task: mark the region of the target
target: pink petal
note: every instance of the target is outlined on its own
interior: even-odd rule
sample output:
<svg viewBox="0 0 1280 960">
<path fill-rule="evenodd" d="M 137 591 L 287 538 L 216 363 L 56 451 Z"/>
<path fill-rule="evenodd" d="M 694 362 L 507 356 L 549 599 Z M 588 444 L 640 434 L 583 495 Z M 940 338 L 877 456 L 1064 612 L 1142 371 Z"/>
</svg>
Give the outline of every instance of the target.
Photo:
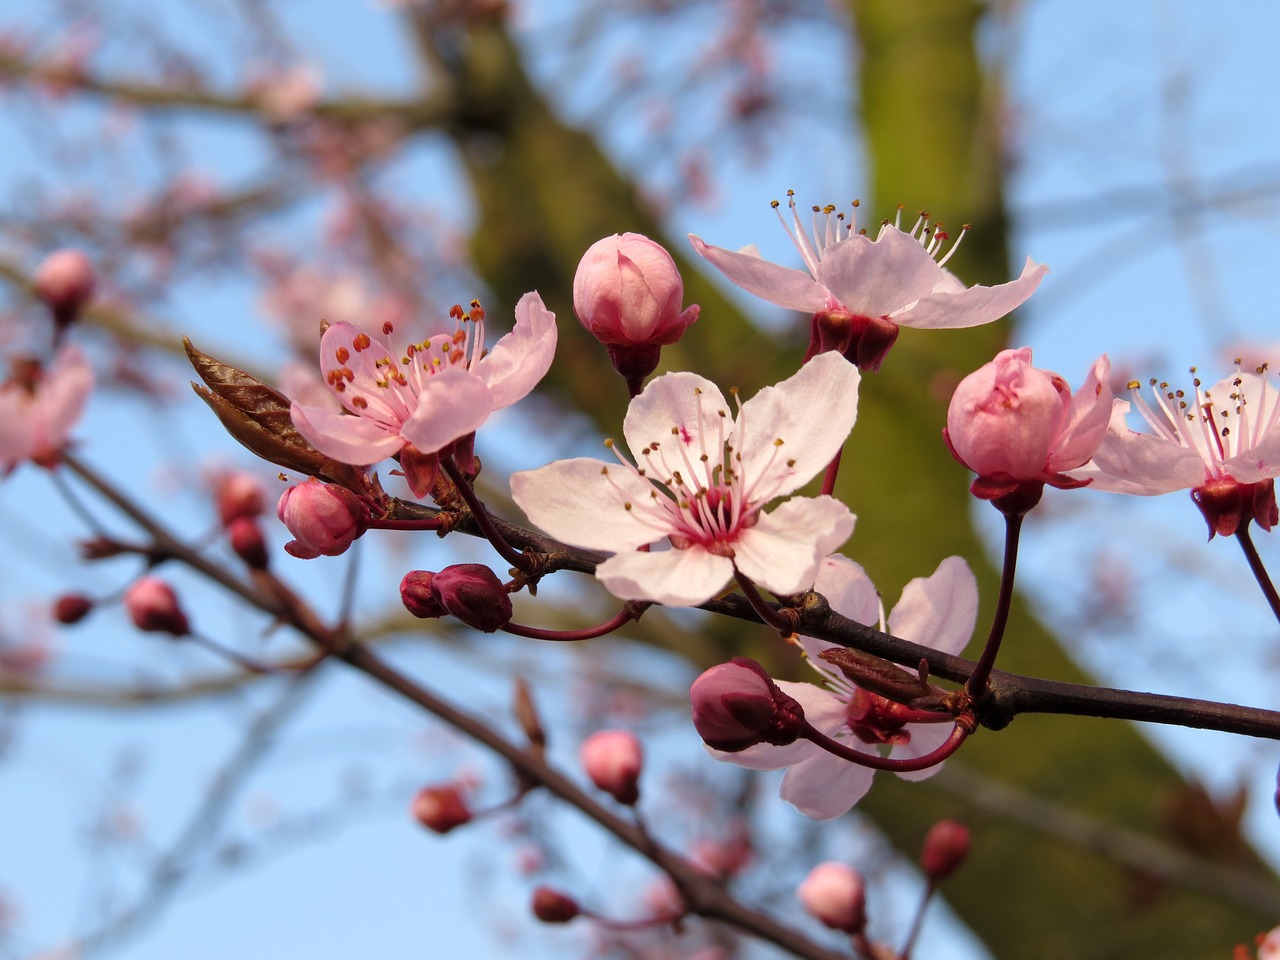
<svg viewBox="0 0 1280 960">
<path fill-rule="evenodd" d="M 554 357 L 558 335 L 554 313 L 547 310 L 538 293 L 530 292 L 522 296 L 515 309 L 516 322 L 512 331 L 499 339 L 490 352 L 474 365 L 472 372 L 487 384 L 492 394 L 492 410 L 502 409 L 525 397 L 547 372 Z"/>
<path fill-rule="evenodd" d="M 732 427 L 732 411 L 716 385 L 703 377 L 687 372 L 667 373 L 652 380 L 630 404 L 622 426 L 628 446 L 640 469 L 646 469 L 651 458 L 655 466 L 648 473 L 655 480 L 666 481 L 673 470 L 688 471 L 687 461 L 699 464 L 702 453 L 708 456 L 704 469 L 709 471 L 722 461 L 722 440 L 728 437 Z M 643 452 L 653 443 L 660 448 L 648 459 Z M 664 461 L 668 465 L 664 470 L 656 466 Z"/>
<path fill-rule="evenodd" d="M 360 417 L 381 421 L 388 426 L 401 424 L 412 411 L 412 390 L 394 385 L 382 386 L 386 381 L 385 368 L 378 363 L 388 361 L 391 355 L 388 345 L 351 323 L 341 322 L 330 325 L 321 338 L 320 365 L 324 381 L 339 402 L 350 412 Z M 356 340 L 369 339 L 369 346 L 357 350 Z M 333 389 L 336 382 L 343 383 L 343 390 Z"/>
<path fill-rule="evenodd" d="M 742 455 L 742 471 L 748 483 L 748 495 L 752 500 L 787 495 L 805 484 L 825 468 L 844 443 L 857 418 L 860 375 L 856 367 L 835 352 L 825 352 L 814 357 L 790 377 L 774 386 L 765 387 L 743 405 L 736 420 L 735 447 Z"/>
<path fill-rule="evenodd" d="M 79 419 L 94 383 L 93 370 L 79 347 L 70 344 L 60 351 L 38 389 L 32 416 L 39 429 L 35 437 L 35 453 L 54 451 L 63 446 L 71 429 Z"/>
<path fill-rule="evenodd" d="M 326 456 L 343 463 L 359 466 L 372 465 L 398 452 L 404 446 L 404 439 L 371 419 L 339 413 L 326 408 L 306 407 L 296 403 L 291 406 L 291 416 L 295 427 L 309 443 Z"/>
<path fill-rule="evenodd" d="M 921 298 L 918 302 L 889 317 L 901 326 L 923 329 L 962 328 L 988 323 L 1005 316 L 1026 301 L 1036 289 L 1049 267 L 1035 263 L 1029 257 L 1019 278 L 1004 284 L 988 287 L 979 285 L 971 287 L 960 293 L 935 293 Z"/>
<path fill-rule="evenodd" d="M 1073 469 L 1088 461 L 1106 433 L 1111 416 L 1113 396 L 1109 385 L 1110 367 L 1109 359 L 1105 354 L 1095 362 L 1084 384 L 1072 398 L 1068 419 L 1062 438 L 1051 454 L 1046 469 L 1053 472 L 1061 472 Z"/>
<path fill-rule="evenodd" d="M 823 751 L 818 754 L 789 768 L 783 780 L 779 796 L 795 806 L 801 813 L 814 819 L 829 820 L 848 812 L 869 790 L 874 777 L 874 771 L 870 768 L 849 762 Z"/>
<path fill-rule="evenodd" d="M 480 378 L 459 365 L 425 377 L 417 397 L 416 407 L 400 429 L 400 435 L 423 453 L 436 452 L 453 441 L 475 431 L 487 420 L 493 408 L 492 396 L 488 387 Z"/>
<path fill-rule="evenodd" d="M 896 311 L 930 294 L 942 278 L 943 270 L 918 241 L 894 227 L 887 227 L 875 241 L 865 236 L 854 235 L 826 249 L 819 269 L 818 278 L 838 301 L 852 314 L 863 317 L 880 317 L 892 315 Z"/>
<path fill-rule="evenodd" d="M 855 518 L 844 504 L 827 495 L 815 498 L 794 498 L 782 504 L 771 513 L 761 515 L 756 525 L 743 531 L 734 545 L 734 564 L 749 578 L 779 596 L 801 592 L 812 587 L 821 560 L 846 540 L 853 531 Z"/>
<path fill-rule="evenodd" d="M 619 553 L 597 566 L 596 576 L 614 596 L 624 600 L 650 600 L 675 606 L 696 606 L 710 600 L 728 584 L 733 572 L 732 562 L 727 558 L 712 554 L 698 547 L 686 549 Z"/>
<path fill-rule="evenodd" d="M 689 239 L 696 252 L 714 266 L 735 285 L 765 300 L 786 308 L 811 313 L 827 308 L 827 290 L 805 271 L 784 267 L 754 256 L 709 245 L 690 233 Z"/>
<path fill-rule="evenodd" d="M 33 454 L 34 439 L 30 417 L 31 399 L 19 387 L 0 389 L 0 470 L 8 470 Z"/>
<path fill-rule="evenodd" d="M 907 724 L 905 728 L 910 734 L 911 738 L 907 744 L 894 745 L 891 755 L 894 759 L 912 759 L 930 754 L 942 745 L 953 732 L 954 725 L 950 723 L 922 724 Z M 905 780 L 916 781 L 927 779 L 937 773 L 943 767 L 940 763 L 919 771 L 905 772 L 898 772 L 897 776 Z"/>
<path fill-rule="evenodd" d="M 878 592 L 861 566 L 843 555 L 833 554 L 823 560 L 816 577 L 813 589 L 824 596 L 833 610 L 850 619 L 866 625 L 877 626 L 880 621 L 881 610 Z"/>
<path fill-rule="evenodd" d="M 971 638 L 976 621 L 978 606 L 978 592 L 976 580 L 964 559 L 954 556 L 943 560 L 930 578 L 915 578 L 907 584 L 898 603 L 890 614 L 888 625 L 890 634 L 951 654 L 959 654 Z"/>
<path fill-rule="evenodd" d="M 626 501 L 644 502 L 655 488 L 622 464 L 610 465 L 596 459 L 578 458 L 557 461 L 535 470 L 514 473 L 510 479 L 511 495 L 533 524 L 565 543 L 588 549 L 616 552 L 632 550 L 661 538 L 662 532 L 640 519 L 637 511 L 625 509 Z"/>
<path fill-rule="evenodd" d="M 1180 489 L 1188 489 L 1201 485 L 1206 480 L 1206 467 L 1203 459 L 1197 451 L 1168 440 L 1122 427 L 1117 431 L 1114 415 L 1111 428 L 1095 452 L 1090 465 L 1072 472 L 1072 476 L 1092 479 L 1091 487 L 1096 490 L 1137 495 L 1158 495 Z M 1129 405 L 1123 401 L 1115 401 L 1126 409 Z"/>
</svg>

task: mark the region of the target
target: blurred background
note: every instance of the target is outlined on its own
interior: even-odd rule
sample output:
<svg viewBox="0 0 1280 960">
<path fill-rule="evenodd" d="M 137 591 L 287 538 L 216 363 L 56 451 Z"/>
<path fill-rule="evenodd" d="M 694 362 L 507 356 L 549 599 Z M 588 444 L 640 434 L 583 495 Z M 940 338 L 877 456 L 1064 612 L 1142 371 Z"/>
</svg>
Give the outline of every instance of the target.
<svg viewBox="0 0 1280 960">
<path fill-rule="evenodd" d="M 1078 384 L 1097 355 L 1110 354 L 1117 383 L 1154 377 L 1189 387 L 1193 364 L 1207 383 L 1266 359 L 1280 339 L 1273 302 L 1280 158 L 1270 64 L 1280 13 L 1272 4 L 818 0 L 564 0 L 7 0 L 0 9 L 0 341 L 6 355 L 48 352 L 50 330 L 29 285 L 42 256 L 63 245 L 84 249 L 99 272 L 96 306 L 72 336 L 91 354 L 100 383 L 78 432 L 80 455 L 193 542 L 226 559 L 209 491 L 219 470 L 254 471 L 273 501 L 285 484 L 227 437 L 190 391 L 179 338 L 280 383 L 314 365 L 319 320 L 395 318 L 431 333 L 449 329 L 448 305 L 480 297 L 501 332 L 520 293 L 536 288 L 560 319 L 562 349 L 543 389 L 480 435 L 486 498 L 507 515 L 505 475 L 571 454 L 592 453 L 619 429 L 626 389 L 572 317 L 570 285 L 579 256 L 599 236 L 637 230 L 667 244 L 703 317 L 662 362 L 752 392 L 796 369 L 808 321 L 745 297 L 692 258 L 683 234 L 794 264 L 795 253 L 768 204 L 793 188 L 802 205 L 860 201 L 868 226 L 904 207 L 974 228 L 948 266 L 967 282 L 1001 283 L 1030 255 L 1052 272 L 1013 322 L 961 332 L 904 333 L 881 373 L 868 376 L 839 491 L 860 518 L 845 551 L 865 566 L 891 605 L 905 583 L 958 552 L 982 570 L 982 633 L 995 593 L 996 511 L 978 508 L 938 438 L 951 386 L 1006 345 L 1031 345 L 1037 362 Z M 441 956 L 776 956 L 706 923 L 625 936 L 539 926 L 527 915 L 529 889 L 553 881 L 609 915 L 636 916 L 663 890 L 652 872 L 546 796 L 440 839 L 413 822 L 407 804 L 423 784 L 464 779 L 481 805 L 508 795 L 508 771 L 436 723 L 336 664 L 295 679 L 246 675 L 202 649 L 135 632 L 114 600 L 140 571 L 136 558 L 85 564 L 76 545 L 97 525 L 128 539 L 130 527 L 82 486 L 24 465 L 0 490 L 0 957 Z M 572 769 L 581 737 L 605 724 L 636 729 L 650 751 L 642 807 L 662 839 L 713 861 L 731 859 L 734 889 L 800 927 L 793 886 L 820 859 L 845 859 L 870 876 L 872 936 L 900 944 L 921 886 L 911 865 L 928 824 L 949 815 L 974 826 L 974 856 L 931 913 L 916 955 L 943 958 L 1221 957 L 1280 920 L 1275 744 L 1218 734 L 1035 715 L 979 736 L 927 784 L 882 781 L 849 818 L 814 826 L 776 798 L 776 777 L 726 768 L 707 757 L 688 723 L 686 688 L 700 667 L 738 653 L 780 660 L 766 631 L 658 610 L 622 634 L 571 649 L 406 620 L 394 589 L 405 569 L 494 558 L 479 542 L 374 532 L 345 557 L 296 562 L 272 522 L 273 565 L 330 616 L 345 610 L 396 664 L 509 730 L 512 677 L 531 683 L 551 733 L 551 758 Z M 1038 675 L 1273 707 L 1280 637 L 1233 541 L 1213 540 L 1184 496 L 1147 501 L 1051 490 L 1023 533 L 1022 595 L 1001 666 Z M 194 577 L 165 568 L 201 633 L 263 661 L 296 660 L 303 645 Z M 561 575 L 517 609 L 520 622 L 581 626 L 613 612 L 595 583 Z M 52 624 L 49 603 L 70 589 L 102 599 L 92 618 L 70 629 Z"/>
</svg>

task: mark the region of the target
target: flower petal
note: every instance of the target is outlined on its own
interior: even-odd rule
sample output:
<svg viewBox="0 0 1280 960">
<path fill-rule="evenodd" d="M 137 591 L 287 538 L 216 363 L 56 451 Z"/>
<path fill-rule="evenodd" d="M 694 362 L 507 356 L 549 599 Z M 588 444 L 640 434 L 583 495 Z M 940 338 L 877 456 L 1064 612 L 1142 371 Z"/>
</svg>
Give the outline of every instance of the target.
<svg viewBox="0 0 1280 960">
<path fill-rule="evenodd" d="M 842 554 L 834 554 L 825 558 L 819 568 L 814 584 L 813 589 L 824 596 L 832 609 L 843 616 L 863 624 L 875 626 L 881 622 L 882 612 L 878 591 L 861 566 Z"/>
<path fill-rule="evenodd" d="M 687 372 L 675 372 L 656 377 L 630 403 L 623 425 L 624 436 L 638 467 L 656 480 L 667 482 L 674 470 L 688 471 L 705 454 L 708 459 L 698 468 L 708 473 L 722 462 L 722 442 L 730 433 L 732 422 L 729 406 L 717 386 L 703 377 Z"/>
<path fill-rule="evenodd" d="M 1125 415 L 1131 406 L 1127 401 L 1114 400 L 1109 430 L 1094 453 L 1091 463 L 1070 473 L 1073 477 L 1092 479 L 1092 489 L 1110 492 L 1149 496 L 1198 486 L 1206 481 L 1206 464 L 1197 450 L 1157 436 L 1133 431 L 1125 425 Z"/>
<path fill-rule="evenodd" d="M 78 346 L 68 345 L 59 352 L 38 389 L 36 404 L 39 412 L 37 418 L 40 434 L 35 437 L 35 453 L 55 451 L 65 443 L 68 433 L 79 419 L 94 383 L 93 371 L 84 354 Z"/>
<path fill-rule="evenodd" d="M 460 366 L 451 366 L 438 373 L 424 377 L 415 407 L 400 429 L 400 435 L 423 453 L 434 453 L 455 440 L 475 431 L 486 421 L 493 409 L 492 395 L 487 385 L 473 373 Z"/>
<path fill-rule="evenodd" d="M 515 325 L 511 332 L 500 338 L 486 355 L 474 365 L 471 371 L 487 385 L 492 395 L 492 410 L 502 409 L 525 397 L 548 371 L 554 356 L 558 335 L 554 313 L 546 309 L 537 291 L 522 295 L 515 309 Z"/>
<path fill-rule="evenodd" d="M 377 463 L 399 451 L 404 446 L 404 440 L 395 432 L 369 418 L 344 414 L 327 408 L 309 407 L 294 403 L 291 407 L 291 418 L 296 429 L 313 446 L 323 454 L 340 462 L 357 466 L 366 466 Z"/>
<path fill-rule="evenodd" d="M 889 317 L 898 325 L 919 329 L 962 328 L 993 322 L 1013 311 L 1031 296 L 1048 270 L 1047 265 L 1035 263 L 1029 256 L 1019 279 L 991 287 L 977 285 L 955 293 L 933 293 Z"/>
<path fill-rule="evenodd" d="M 825 735 L 833 736 L 844 727 L 845 701 L 831 692 L 814 684 L 783 681 L 776 681 L 779 688 L 799 702 L 809 723 Z M 799 763 L 815 755 L 825 753 L 821 748 L 809 741 L 801 739 L 786 745 L 758 744 L 745 750 L 730 753 L 708 749 L 714 757 L 751 769 L 772 770 Z"/>
<path fill-rule="evenodd" d="M 823 751 L 817 755 L 790 767 L 783 779 L 780 796 L 795 806 L 801 813 L 814 819 L 825 820 L 834 818 L 847 812 L 868 792 L 874 777 L 874 769 L 846 761 Z"/>
<path fill-rule="evenodd" d="M 937 723 L 921 724 L 907 724 L 904 729 L 910 733 L 910 741 L 905 744 L 896 744 L 890 755 L 895 759 L 911 759 L 924 756 L 939 748 L 953 732 L 954 724 L 946 723 Z M 897 775 L 904 780 L 915 781 L 927 779 L 937 773 L 942 768 L 942 762 L 922 770 L 909 772 L 898 772 Z"/>
<path fill-rule="evenodd" d="M 827 290 L 806 271 L 784 267 L 762 259 L 759 255 L 736 252 L 707 244 L 695 235 L 689 234 L 689 239 L 695 251 L 720 271 L 730 282 L 756 296 L 782 307 L 809 313 L 813 313 L 827 308 Z"/>
<path fill-rule="evenodd" d="M 889 225 L 875 241 L 865 236 L 853 235 L 825 249 L 817 278 L 848 311 L 856 316 L 870 318 L 888 316 L 907 305 L 931 294 L 942 278 L 943 270 L 917 239 Z"/>
<path fill-rule="evenodd" d="M 741 406 L 734 430 L 734 447 L 742 456 L 741 470 L 747 482 L 747 499 L 757 502 L 793 492 L 823 470 L 842 447 L 857 418 L 860 373 L 856 367 L 834 351 L 815 356 L 790 377 L 774 386 L 766 386 Z"/>
<path fill-rule="evenodd" d="M 1052 472 L 1061 472 L 1073 469 L 1088 461 L 1106 433 L 1111 418 L 1113 395 L 1109 384 L 1110 372 L 1109 358 L 1104 354 L 1094 364 L 1085 382 L 1072 398 L 1065 427 L 1061 436 L 1050 456 L 1046 469 Z"/>
<path fill-rule="evenodd" d="M 965 561 L 956 555 L 943 560 L 931 577 L 914 579 L 905 586 L 901 598 L 889 616 L 888 625 L 890 634 L 951 654 L 959 654 L 971 638 L 976 621 L 978 605 L 978 592 L 976 579 Z"/>
<path fill-rule="evenodd" d="M 625 503 L 648 498 L 655 488 L 628 468 L 587 457 L 557 461 L 532 471 L 515 472 L 510 479 L 511 495 L 532 523 L 556 538 L 574 546 L 592 550 L 629 551 L 659 539 L 664 534 L 642 520 L 636 511 L 627 510 Z"/>
<path fill-rule="evenodd" d="M 649 600 L 675 606 L 696 606 L 709 600 L 727 585 L 734 571 L 730 560 L 697 547 L 649 552 L 637 551 L 617 554 L 597 566 L 596 576 L 614 596 L 624 600 Z"/>
<path fill-rule="evenodd" d="M 821 560 L 844 542 L 853 531 L 855 518 L 844 504 L 827 495 L 815 498 L 794 498 L 782 504 L 771 513 L 761 515 L 756 525 L 742 531 L 734 545 L 734 563 L 746 576 L 777 595 L 793 594 L 812 588 Z"/>
</svg>

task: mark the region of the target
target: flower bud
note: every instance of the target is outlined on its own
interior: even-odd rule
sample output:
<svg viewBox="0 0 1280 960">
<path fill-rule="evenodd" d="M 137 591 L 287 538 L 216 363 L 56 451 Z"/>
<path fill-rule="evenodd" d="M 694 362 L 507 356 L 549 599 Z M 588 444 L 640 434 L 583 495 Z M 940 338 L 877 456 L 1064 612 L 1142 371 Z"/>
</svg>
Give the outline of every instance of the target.
<svg viewBox="0 0 1280 960">
<path fill-rule="evenodd" d="M 979 475 L 970 488 L 975 497 L 992 500 L 1005 512 L 1024 513 L 1037 503 L 1046 483 L 1063 488 L 1080 487 L 1089 481 L 1069 478 L 1063 472 L 1087 464 L 1107 431 L 1113 400 L 1109 382 L 1110 363 L 1105 356 L 1096 361 L 1083 387 L 1072 396 L 1068 383 L 1058 374 L 1031 366 L 1031 349 L 1003 350 L 995 359 L 960 381 L 949 404 L 944 438 L 956 460 Z"/>
<path fill-rule="evenodd" d="M 672 257 L 661 245 L 640 234 L 629 233 L 602 238 L 590 247 L 580 261 L 574 280 L 574 309 L 581 322 L 608 350 L 614 367 L 637 392 L 643 379 L 657 367 L 661 346 L 675 343 L 700 313 L 697 305 L 681 310 L 684 291 L 682 279 Z"/>
<path fill-rule="evenodd" d="M 1258 940 L 1257 960 L 1280 960 L 1280 927 L 1275 927 L 1264 936 L 1260 934 Z"/>
<path fill-rule="evenodd" d="M 532 911 L 537 919 L 545 923 L 568 923 L 580 915 L 581 909 L 574 899 L 565 894 L 546 886 L 540 886 L 533 892 L 532 903 Z"/>
<path fill-rule="evenodd" d="M 451 784 L 423 787 L 414 797 L 411 807 L 413 816 L 425 827 L 442 835 L 471 821 L 472 813 L 458 786 Z"/>
<path fill-rule="evenodd" d="M 266 544 L 261 528 L 256 519 L 249 516 L 241 516 L 232 520 L 226 528 L 227 538 L 232 549 L 245 563 L 251 570 L 267 570 L 269 559 Z"/>
<path fill-rule="evenodd" d="M 710 748 L 736 753 L 758 743 L 782 745 L 794 742 L 805 727 L 803 711 L 799 703 L 779 689 L 760 664 L 747 658 L 735 657 L 730 662 L 710 668 L 695 680 L 690 691 L 695 729 Z"/>
<path fill-rule="evenodd" d="M 91 298 L 95 284 L 95 275 L 91 262 L 83 252 L 73 249 L 61 249 L 47 256 L 36 271 L 34 282 L 35 293 L 49 308 L 52 313 L 56 327 L 62 330 L 76 320 L 82 308 Z"/>
<path fill-rule="evenodd" d="M 402 579 L 400 586 L 401 600 L 407 611 L 417 618 L 430 619 L 446 616 L 447 612 L 440 604 L 432 591 L 431 586 L 435 576 L 432 571 L 415 570 L 407 573 Z"/>
<path fill-rule="evenodd" d="M 580 760 L 585 771 L 597 788 L 610 794 L 621 804 L 634 805 L 638 799 L 638 780 L 643 764 L 642 746 L 636 737 L 627 731 L 607 730 L 592 734 L 582 745 L 580 752 Z"/>
<path fill-rule="evenodd" d="M 78 623 L 92 611 L 94 604 L 92 599 L 82 594 L 70 593 L 58 597 L 55 601 L 53 607 L 53 617 L 59 624 L 70 625 Z"/>
<path fill-rule="evenodd" d="M 214 498 L 220 522 L 224 528 L 228 528 L 235 519 L 243 517 L 256 518 L 266 510 L 266 498 L 261 484 L 255 476 L 244 471 L 232 470 L 219 475 L 214 482 Z"/>
<path fill-rule="evenodd" d="M 347 489 L 335 484 L 325 484 L 313 478 L 287 489 L 281 496 L 277 506 L 277 515 L 296 539 L 285 545 L 286 552 L 301 559 L 312 559 L 319 556 L 338 556 L 368 529 L 369 513 L 363 502 Z"/>
<path fill-rule="evenodd" d="M 507 624 L 514 613 L 510 597 L 502 581 L 485 564 L 465 563 L 448 566 L 433 576 L 430 585 L 432 597 L 446 612 L 472 628 L 485 632 L 493 632 Z"/>
<path fill-rule="evenodd" d="M 830 928 L 853 934 L 861 932 L 866 924 L 865 881 L 859 872 L 843 864 L 832 862 L 826 862 L 814 867 L 797 889 L 797 896 L 808 913 Z"/>
<path fill-rule="evenodd" d="M 125 591 L 123 599 L 127 612 L 137 628 L 147 632 L 166 632 L 178 637 L 189 634 L 189 622 L 179 604 L 175 593 L 166 582 L 155 576 L 147 575 L 139 578 Z"/>
<path fill-rule="evenodd" d="M 954 820 L 945 819 L 935 823 L 926 836 L 921 855 L 921 868 L 930 881 L 936 883 L 950 876 L 966 859 L 970 849 L 970 832 L 968 828 Z"/>
</svg>

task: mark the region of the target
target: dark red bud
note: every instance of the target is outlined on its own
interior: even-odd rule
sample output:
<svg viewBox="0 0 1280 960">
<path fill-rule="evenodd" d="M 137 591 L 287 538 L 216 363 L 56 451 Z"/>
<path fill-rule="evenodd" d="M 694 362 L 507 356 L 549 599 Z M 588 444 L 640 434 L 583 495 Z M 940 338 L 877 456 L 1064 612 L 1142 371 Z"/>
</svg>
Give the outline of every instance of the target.
<svg viewBox="0 0 1280 960">
<path fill-rule="evenodd" d="M 951 875 L 966 859 L 970 850 L 971 840 L 969 828 L 956 821 L 947 819 L 936 822 L 925 837 L 921 858 L 921 869 L 932 882 L 940 881 Z"/>
<path fill-rule="evenodd" d="M 408 573 L 403 577 L 400 586 L 400 592 L 403 605 L 415 618 L 432 619 L 447 615 L 447 611 L 441 606 L 430 588 L 436 574 L 430 571 L 416 570 Z"/>
<path fill-rule="evenodd" d="M 709 747 L 728 752 L 737 752 L 759 743 L 782 745 L 794 742 L 805 727 L 803 710 L 799 703 L 779 689 L 761 665 L 747 658 L 735 657 L 730 662 L 710 668 L 696 679 L 690 691 L 695 729 Z"/>
<path fill-rule="evenodd" d="M 540 886 L 533 892 L 532 911 L 537 919 L 545 923 L 568 923 L 581 914 L 581 907 L 569 896 L 546 886 Z"/>
<path fill-rule="evenodd" d="M 257 520 L 249 516 L 241 516 L 232 520 L 226 529 L 228 541 L 232 549 L 246 564 L 250 568 L 256 570 L 266 570 L 269 560 L 265 539 Z"/>
<path fill-rule="evenodd" d="M 66 625 L 71 625 L 79 622 L 91 612 L 95 602 L 84 594 L 63 594 L 55 600 L 53 608 L 53 617 L 59 623 Z"/>
<path fill-rule="evenodd" d="M 484 564 L 465 563 L 448 566 L 433 576 L 430 589 L 435 600 L 446 612 L 472 628 L 485 632 L 494 632 L 509 622 L 513 613 L 510 597 L 502 581 Z"/>
<path fill-rule="evenodd" d="M 444 834 L 471 821 L 472 814 L 459 788 L 455 785 L 447 784 L 422 788 L 414 797 L 411 808 L 414 817 L 425 827 L 439 834 Z"/>
<path fill-rule="evenodd" d="M 170 586 L 158 577 L 148 575 L 139 578 L 126 590 L 123 598 L 126 609 L 137 628 L 147 632 L 163 632 L 178 636 L 184 636 L 189 633 L 189 622 L 178 601 L 176 595 Z"/>
</svg>

